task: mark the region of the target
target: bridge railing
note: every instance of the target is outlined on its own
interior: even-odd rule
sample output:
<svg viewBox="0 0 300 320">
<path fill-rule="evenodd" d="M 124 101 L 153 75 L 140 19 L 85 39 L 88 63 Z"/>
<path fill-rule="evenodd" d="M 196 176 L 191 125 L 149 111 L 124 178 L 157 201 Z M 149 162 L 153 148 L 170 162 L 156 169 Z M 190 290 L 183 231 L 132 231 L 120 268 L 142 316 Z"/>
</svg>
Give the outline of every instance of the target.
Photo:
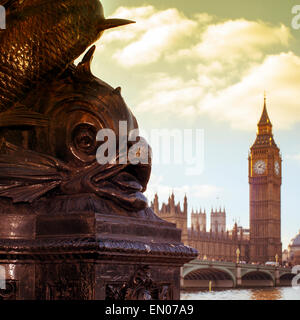
<svg viewBox="0 0 300 320">
<path fill-rule="evenodd" d="M 269 271 L 278 270 L 284 272 L 291 272 L 292 269 L 287 267 L 277 266 L 273 266 L 261 264 L 248 264 L 242 263 L 238 264 L 233 262 L 223 261 L 217 261 L 205 260 L 195 259 L 188 263 L 187 265 L 193 264 L 213 266 L 222 266 L 226 267 L 226 266 L 230 267 L 237 266 L 237 265 L 242 268 L 253 269 L 258 270 L 256 269 L 271 270 Z"/>
</svg>

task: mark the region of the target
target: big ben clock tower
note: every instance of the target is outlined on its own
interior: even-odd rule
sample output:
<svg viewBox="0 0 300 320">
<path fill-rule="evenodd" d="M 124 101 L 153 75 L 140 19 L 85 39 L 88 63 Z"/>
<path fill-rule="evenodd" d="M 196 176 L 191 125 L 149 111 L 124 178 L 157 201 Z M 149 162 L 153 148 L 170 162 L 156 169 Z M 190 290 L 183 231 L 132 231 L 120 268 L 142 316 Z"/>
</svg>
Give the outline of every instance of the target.
<svg viewBox="0 0 300 320">
<path fill-rule="evenodd" d="M 260 120 L 258 124 L 258 130 L 256 139 L 250 150 L 249 161 L 250 208 L 250 258 L 252 262 L 259 262 L 274 261 L 277 254 L 280 262 L 282 255 L 281 230 L 281 203 L 282 161 L 279 149 L 274 140 L 272 130 L 272 125 L 268 115 L 265 96 L 263 112 Z"/>
</svg>

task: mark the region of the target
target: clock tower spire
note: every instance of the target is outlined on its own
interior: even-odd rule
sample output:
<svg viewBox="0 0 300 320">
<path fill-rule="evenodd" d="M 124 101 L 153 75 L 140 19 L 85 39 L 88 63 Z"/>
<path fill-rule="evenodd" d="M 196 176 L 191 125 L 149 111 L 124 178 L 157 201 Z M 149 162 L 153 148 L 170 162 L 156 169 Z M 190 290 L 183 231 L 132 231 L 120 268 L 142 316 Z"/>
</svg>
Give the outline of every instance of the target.
<svg viewBox="0 0 300 320">
<path fill-rule="evenodd" d="M 252 261 L 258 262 L 275 261 L 276 254 L 281 258 L 282 247 L 281 242 L 281 185 L 282 181 L 281 172 L 281 158 L 280 151 L 275 142 L 273 135 L 273 127 L 268 114 L 267 107 L 266 94 L 264 100 L 263 112 L 259 121 L 256 139 L 250 150 L 249 161 L 249 175 L 250 197 L 250 256 Z"/>
</svg>

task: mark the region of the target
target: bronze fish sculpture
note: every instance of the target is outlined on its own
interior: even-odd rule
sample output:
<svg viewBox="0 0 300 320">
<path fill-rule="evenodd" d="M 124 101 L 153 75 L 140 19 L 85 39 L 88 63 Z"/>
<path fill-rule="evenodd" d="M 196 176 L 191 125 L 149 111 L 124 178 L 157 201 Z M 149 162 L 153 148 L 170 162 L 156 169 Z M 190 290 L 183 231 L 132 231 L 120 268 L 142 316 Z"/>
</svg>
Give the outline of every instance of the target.
<svg viewBox="0 0 300 320">
<path fill-rule="evenodd" d="M 23 106 L 11 109 L 1 114 L 0 121 L 0 197 L 10 198 L 15 203 L 36 203 L 40 206 L 39 199 L 50 193 L 57 195 L 70 197 L 83 194 L 85 195 L 81 203 L 87 203 L 94 206 L 94 211 L 106 199 L 105 205 L 110 207 L 102 210 L 122 212 L 138 212 L 147 208 L 147 199 L 143 194 L 146 189 L 150 176 L 152 159 L 151 149 L 145 140 L 139 137 L 141 143 L 138 153 L 145 161 L 135 164 L 130 162 L 120 163 L 119 159 L 127 156 L 128 150 L 134 144 L 128 141 L 125 150 L 117 146 L 114 162 L 100 165 L 97 159 L 97 151 L 101 143 L 97 138 L 97 133 L 102 129 L 110 129 L 116 134 L 117 142 L 123 134 L 128 135 L 134 130 L 138 130 L 138 122 L 122 98 L 120 88 L 115 89 L 91 74 L 90 66 L 95 48 L 94 45 L 86 54 L 79 66 L 72 65 L 60 76 L 53 79 L 47 86 L 43 85 L 30 92 L 22 102 Z M 127 122 L 127 133 L 122 133 L 119 129 L 119 122 Z M 72 201 L 67 201 L 68 205 L 72 205 Z"/>
<path fill-rule="evenodd" d="M 131 23 L 133 21 L 118 19 L 105 19 L 101 2 L 97 0 L 53 0 L 49 1 L 39 0 L 0 0 L 0 4 L 6 8 L 6 30 L 0 30 L 0 112 L 6 111 L 16 102 L 25 97 L 28 92 L 40 82 L 47 79 L 52 75 L 61 73 L 92 44 L 100 38 L 104 30 Z"/>
</svg>

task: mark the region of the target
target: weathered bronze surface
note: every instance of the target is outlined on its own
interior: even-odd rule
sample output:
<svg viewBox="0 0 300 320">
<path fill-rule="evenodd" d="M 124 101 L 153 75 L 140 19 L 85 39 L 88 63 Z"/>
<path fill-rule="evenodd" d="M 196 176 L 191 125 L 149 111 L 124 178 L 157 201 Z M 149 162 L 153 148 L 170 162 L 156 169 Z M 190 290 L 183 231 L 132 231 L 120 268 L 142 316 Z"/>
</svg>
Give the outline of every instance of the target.
<svg viewBox="0 0 300 320">
<path fill-rule="evenodd" d="M 11 105 L 22 97 L 36 84 L 52 75 L 56 75 L 66 69 L 69 64 L 81 54 L 102 35 L 104 30 L 132 22 L 118 19 L 105 20 L 102 6 L 99 0 L 58 0 L 54 1 L 32 0 L 0 0 L 0 5 L 5 6 L 7 14 L 6 23 L 6 30 L 0 30 L 0 42 L 1 46 L 0 57 L 0 111 L 7 110 Z"/>
<path fill-rule="evenodd" d="M 121 286 L 115 285 L 107 285 L 106 290 L 106 300 L 169 300 L 173 297 L 170 296 L 171 292 L 170 287 L 166 285 L 158 285 L 151 280 L 151 274 L 149 266 L 141 266 L 137 268 L 137 269 L 128 281 Z"/>
<path fill-rule="evenodd" d="M 128 131 L 138 128 L 136 120 L 122 98 L 119 89 L 114 89 L 91 74 L 89 69 L 91 56 L 96 47 L 92 47 L 78 67 L 72 66 L 67 69 L 65 73 L 52 81 L 31 91 L 21 103 L 0 115 L 2 122 L 0 127 L 2 139 L 0 149 L 0 196 L 11 198 L 14 203 L 32 203 L 40 207 L 40 203 L 34 201 L 44 196 L 73 195 L 85 193 L 95 194 L 100 198 L 109 200 L 109 210 L 115 210 L 116 205 L 122 214 L 133 210 L 138 211 L 145 209 L 148 203 L 142 193 L 145 189 L 150 176 L 151 168 L 151 158 L 147 164 L 134 166 L 129 164 L 108 164 L 100 166 L 96 158 L 96 152 L 99 146 L 96 140 L 97 132 L 103 128 L 113 129 L 119 139 L 119 121 L 126 121 Z M 88 202 L 97 207 L 97 199 L 87 199 Z"/>
<path fill-rule="evenodd" d="M 80 299 L 164 299 L 179 298 L 179 267 L 196 256 L 196 251 L 180 243 L 180 232 L 174 225 L 159 219 L 148 205 L 144 195 L 151 172 L 151 154 L 149 145 L 141 138 L 144 143 L 139 154 L 147 158 L 147 164 L 118 164 L 119 157 L 126 155 L 131 143 L 123 150 L 119 145 L 115 164 L 100 165 L 96 158 L 96 152 L 100 145 L 96 138 L 98 131 L 104 128 L 113 130 L 118 138 L 125 133 L 119 131 L 120 120 L 127 122 L 127 133 L 133 129 L 138 129 L 137 121 L 122 98 L 120 88 L 115 89 L 91 74 L 90 66 L 95 47 L 91 48 L 77 67 L 72 62 L 108 28 L 128 23 L 123 20 L 105 20 L 100 2 L 96 0 L 84 1 L 75 0 L 48 2 L 35 0 L 13 1 L 0 0 L 0 4 L 8 6 L 8 25 L 6 30 L 0 32 L 0 219 L 0 267 L 5 267 L 7 288 L 0 291 L 0 299 L 39 299 L 43 300 Z"/>
</svg>

